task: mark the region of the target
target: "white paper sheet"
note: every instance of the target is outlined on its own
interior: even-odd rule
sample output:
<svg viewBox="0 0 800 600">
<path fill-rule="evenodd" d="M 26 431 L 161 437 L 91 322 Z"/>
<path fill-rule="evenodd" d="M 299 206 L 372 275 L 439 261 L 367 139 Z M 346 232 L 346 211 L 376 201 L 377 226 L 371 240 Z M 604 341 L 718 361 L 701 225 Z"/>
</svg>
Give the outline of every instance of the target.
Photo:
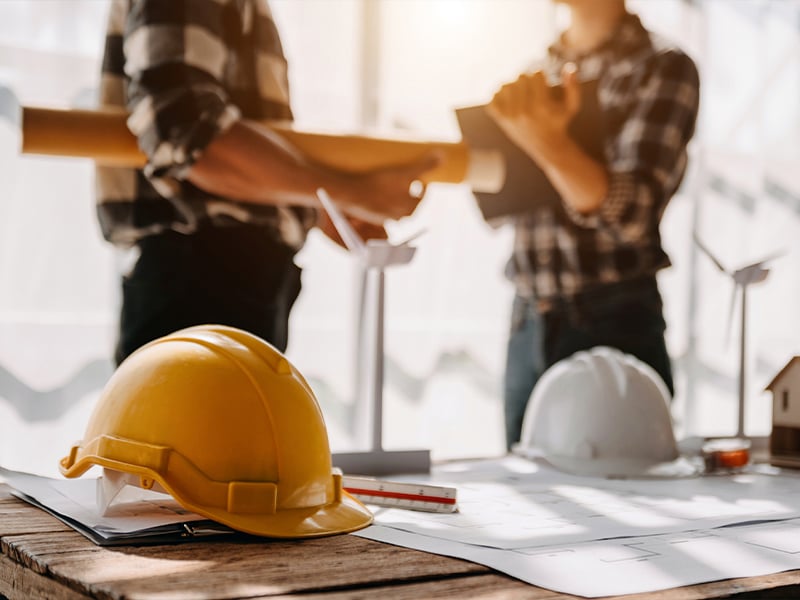
<svg viewBox="0 0 800 600">
<path fill-rule="evenodd" d="M 626 536 L 649 535 L 708 528 L 758 519 L 782 519 L 800 517 L 800 476 L 779 477 L 757 473 L 672 480 L 608 480 L 567 475 L 545 465 L 514 457 L 471 464 L 466 463 L 437 468 L 430 480 L 457 488 L 459 513 L 454 515 L 423 514 L 410 517 L 406 510 L 376 509 L 376 520 L 379 524 L 452 541 L 509 549 L 589 541 Z M 426 478 L 411 477 L 422 484 Z"/>
<path fill-rule="evenodd" d="M 61 480 L 8 470 L 0 467 L 0 475 L 12 488 L 32 498 L 52 513 L 72 519 L 99 536 L 110 540 L 119 535 L 126 537 L 130 534 L 158 533 L 163 527 L 208 520 L 204 517 L 187 511 L 168 495 L 129 486 L 122 491 L 116 503 L 111 506 L 104 516 L 96 506 L 96 479 L 88 478 Z"/>
<path fill-rule="evenodd" d="M 375 540 L 468 560 L 485 565 L 529 583 L 563 593 L 592 597 L 650 592 L 730 578 L 759 576 L 800 568 L 800 553 L 786 550 L 796 547 L 800 532 L 800 521 L 792 521 L 660 535 L 616 539 L 509 551 L 450 541 L 410 533 L 378 525 L 355 534 Z"/>
<path fill-rule="evenodd" d="M 589 597 L 651 591 L 733 577 L 754 576 L 800 567 L 800 553 L 790 553 L 800 546 L 800 520 L 734 527 L 719 526 L 770 519 L 788 519 L 800 516 L 800 477 L 793 474 L 774 475 L 777 470 L 669 481 L 607 480 L 566 475 L 545 465 L 514 457 L 456 464 L 436 468 L 430 477 L 413 476 L 407 479 L 451 485 L 458 489 L 459 513 L 450 515 L 410 514 L 406 511 L 376 509 L 376 524 L 354 535 L 478 562 L 538 586 Z"/>
</svg>

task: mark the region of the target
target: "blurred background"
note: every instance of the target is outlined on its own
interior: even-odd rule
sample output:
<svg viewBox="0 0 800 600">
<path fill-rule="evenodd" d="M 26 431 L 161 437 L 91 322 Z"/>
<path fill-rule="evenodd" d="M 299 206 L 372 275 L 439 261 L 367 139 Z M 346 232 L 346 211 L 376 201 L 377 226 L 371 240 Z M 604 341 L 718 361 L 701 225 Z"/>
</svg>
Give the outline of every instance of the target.
<svg viewBox="0 0 800 600">
<path fill-rule="evenodd" d="M 736 432 L 739 355 L 739 305 L 730 323 L 732 284 L 691 241 L 694 231 L 728 268 L 737 268 L 777 251 L 769 278 L 748 293 L 746 432 L 753 437 L 769 435 L 772 403 L 763 388 L 800 346 L 800 0 L 633 0 L 628 3 L 649 28 L 678 42 L 698 63 L 702 84 L 700 125 L 691 147 L 690 173 L 663 218 L 662 234 L 674 266 L 660 274 L 668 324 L 668 343 L 676 372 L 675 419 L 679 435 L 731 435 Z M 118 256 L 100 237 L 93 208 L 93 163 L 83 159 L 19 156 L 19 131 L 0 118 L 0 466 L 54 476 L 58 459 L 81 434 L 100 387 L 109 375 L 117 309 Z M 501 83 L 513 79 L 544 51 L 567 16 L 547 0 L 271 0 L 289 63 L 293 109 L 302 128 L 458 140 L 455 107 L 486 102 Z M 509 227 L 492 228 L 482 220 L 469 188 L 433 184 L 415 215 L 389 228 L 392 240 L 426 229 L 412 264 L 387 271 L 384 445 L 389 449 L 430 448 L 434 459 L 496 455 L 504 452 L 501 387 L 512 289 L 502 274 L 512 243 Z M 3 0 L 0 4 L 0 83 L 24 104 L 59 107 L 94 107 L 107 10 L 106 0 Z M 358 310 L 362 274 L 353 257 L 314 232 L 296 261 L 304 268 L 303 291 L 293 313 L 288 355 L 312 383 L 325 413 L 334 451 L 359 448 L 353 436 Z"/>
</svg>

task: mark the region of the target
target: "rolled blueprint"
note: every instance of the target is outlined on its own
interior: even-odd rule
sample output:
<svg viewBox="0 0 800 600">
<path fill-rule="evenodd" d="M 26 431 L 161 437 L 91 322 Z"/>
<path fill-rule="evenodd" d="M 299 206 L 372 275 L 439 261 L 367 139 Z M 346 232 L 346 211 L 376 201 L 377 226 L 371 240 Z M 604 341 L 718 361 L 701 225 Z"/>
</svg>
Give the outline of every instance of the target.
<svg viewBox="0 0 800 600">
<path fill-rule="evenodd" d="M 430 151 L 439 151 L 444 158 L 438 166 L 423 175 L 423 182 L 466 183 L 475 191 L 493 193 L 502 189 L 505 177 L 505 162 L 499 151 L 471 150 L 465 142 L 439 142 L 384 138 L 359 135 L 339 135 L 301 131 L 283 123 L 265 123 L 269 128 L 283 136 L 313 161 L 343 172 L 361 173 L 384 167 L 404 165 L 420 159 Z M 145 162 L 145 157 L 138 147 L 135 138 L 126 125 L 127 113 L 120 110 L 65 110 L 22 106 L 22 153 L 92 158 L 99 164 L 110 166 L 141 167 Z"/>
</svg>

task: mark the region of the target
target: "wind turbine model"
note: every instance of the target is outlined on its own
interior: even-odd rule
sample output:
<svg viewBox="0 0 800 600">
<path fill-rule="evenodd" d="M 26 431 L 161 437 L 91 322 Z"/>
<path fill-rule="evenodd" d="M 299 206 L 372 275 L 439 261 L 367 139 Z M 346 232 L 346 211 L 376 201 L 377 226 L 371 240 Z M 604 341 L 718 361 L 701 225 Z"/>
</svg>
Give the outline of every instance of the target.
<svg viewBox="0 0 800 600">
<path fill-rule="evenodd" d="M 747 289 L 749 285 L 762 282 L 766 279 L 770 270 L 764 266 L 768 262 L 778 257 L 781 253 L 771 255 L 761 260 L 733 271 L 726 269 L 721 263 L 699 239 L 695 232 L 694 240 L 697 245 L 709 258 L 719 270 L 733 279 L 734 285 L 732 293 L 728 322 L 729 326 L 732 321 L 735 299 L 737 290 L 741 289 L 740 346 L 740 353 L 738 383 L 738 416 L 736 437 L 744 438 L 745 395 L 746 371 L 746 323 Z"/>
<path fill-rule="evenodd" d="M 385 240 L 363 240 L 339 211 L 324 189 L 319 188 L 317 195 L 347 247 L 363 265 L 367 275 L 363 309 L 371 309 L 372 323 L 365 323 L 367 310 L 363 310 L 360 318 L 367 328 L 359 326 L 359 331 L 365 332 L 372 342 L 361 345 L 364 340 L 359 340 L 359 367 L 366 366 L 363 372 L 368 384 L 359 387 L 356 402 L 357 433 L 361 433 L 365 429 L 371 430 L 371 448 L 365 452 L 335 453 L 332 457 L 334 466 L 341 468 L 347 474 L 377 475 L 430 472 L 430 450 L 385 451 L 382 447 L 384 355 L 384 307 L 385 267 L 410 263 L 417 249 L 410 245 L 411 239 L 399 244 L 392 244 Z"/>
</svg>

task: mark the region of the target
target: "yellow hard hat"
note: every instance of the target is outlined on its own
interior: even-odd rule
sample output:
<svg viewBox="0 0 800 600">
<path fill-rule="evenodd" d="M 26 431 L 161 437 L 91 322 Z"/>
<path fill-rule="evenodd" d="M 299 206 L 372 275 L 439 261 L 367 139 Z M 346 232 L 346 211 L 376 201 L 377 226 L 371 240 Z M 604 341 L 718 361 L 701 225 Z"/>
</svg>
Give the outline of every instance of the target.
<svg viewBox="0 0 800 600">
<path fill-rule="evenodd" d="M 89 421 L 83 441 L 73 446 L 69 455 L 60 461 L 60 470 L 65 477 L 77 477 L 94 465 L 138 476 L 142 487 L 151 488 L 155 481 L 187 509 L 246 533 L 280 538 L 313 537 L 353 531 L 371 524 L 372 516 L 366 507 L 342 489 L 341 474 L 333 470 L 326 428 L 314 394 L 301 374 L 281 353 L 260 338 L 240 330 L 218 325 L 205 325 L 185 329 L 153 341 L 134 352 L 119 367 L 105 387 Z"/>
</svg>

